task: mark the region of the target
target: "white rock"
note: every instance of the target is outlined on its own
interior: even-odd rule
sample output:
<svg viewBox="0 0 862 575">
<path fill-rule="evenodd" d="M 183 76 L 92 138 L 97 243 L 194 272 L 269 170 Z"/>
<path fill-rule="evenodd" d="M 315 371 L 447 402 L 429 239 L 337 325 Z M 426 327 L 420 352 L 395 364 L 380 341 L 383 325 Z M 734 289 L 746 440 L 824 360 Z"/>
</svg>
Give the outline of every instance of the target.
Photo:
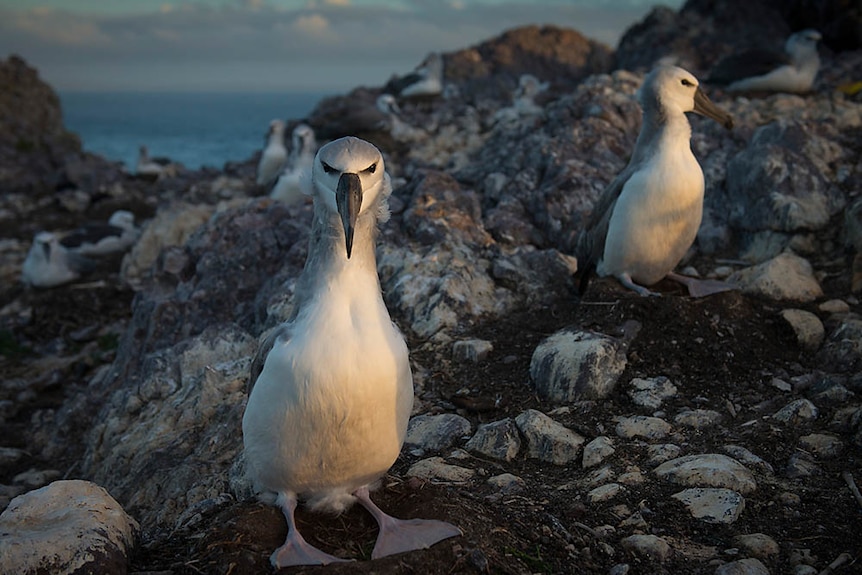
<svg viewBox="0 0 862 575">
<path fill-rule="evenodd" d="M 633 416 L 631 417 L 618 417 L 615 429 L 616 434 L 622 438 L 631 439 L 637 437 L 648 439 L 661 439 L 667 436 L 671 430 L 671 425 L 662 419 L 657 417 L 645 416 Z"/>
<path fill-rule="evenodd" d="M 810 401 L 806 399 L 799 399 L 793 401 L 772 415 L 772 419 L 793 425 L 808 421 L 812 421 L 818 417 L 819 411 L 817 407 Z"/>
<path fill-rule="evenodd" d="M 679 485 L 695 487 L 711 487 L 731 489 L 746 495 L 753 493 L 756 489 L 757 485 L 753 475 L 750 471 L 737 461 L 725 455 L 719 454 L 700 454 L 681 457 L 664 463 L 654 470 L 657 476 Z"/>
<path fill-rule="evenodd" d="M 623 486 L 617 483 L 609 483 L 593 489 L 587 493 L 587 498 L 590 503 L 596 503 L 610 500 L 624 490 Z"/>
<path fill-rule="evenodd" d="M 807 260 L 789 252 L 785 252 L 761 264 L 737 271 L 728 278 L 729 282 L 738 285 L 744 293 L 759 295 L 775 300 L 787 300 L 809 302 L 823 296 L 822 289 L 814 277 L 812 266 Z"/>
<path fill-rule="evenodd" d="M 585 438 L 567 428 L 541 412 L 530 409 L 517 416 L 515 420 L 517 426 L 526 439 L 529 456 L 544 461 L 558 465 L 564 465 L 577 458 L 581 447 L 585 443 Z"/>
<path fill-rule="evenodd" d="M 674 418 L 674 423 L 687 427 L 698 429 L 703 429 L 714 426 L 720 422 L 722 418 L 721 414 L 713 410 L 697 409 L 679 412 Z"/>
<path fill-rule="evenodd" d="M 599 436 L 588 443 L 584 448 L 582 464 L 583 468 L 588 468 L 599 464 L 616 451 L 613 446 L 613 442 L 610 438 L 603 436 Z"/>
<path fill-rule="evenodd" d="M 724 524 L 734 523 L 739 517 L 745 506 L 745 500 L 740 494 L 733 490 L 720 488 L 704 488 L 696 487 L 682 491 L 671 496 L 683 503 L 694 518 L 699 519 L 707 523 Z"/>
<path fill-rule="evenodd" d="M 674 444 L 660 444 L 648 446 L 647 451 L 648 459 L 647 463 L 651 466 L 655 466 L 678 457 L 682 450 L 680 447 Z"/>
<path fill-rule="evenodd" d="M 456 414 L 445 413 L 437 415 L 420 415 L 410 419 L 405 440 L 405 446 L 409 448 L 416 448 L 429 451 L 438 451 L 452 446 L 462 437 L 471 433 L 472 427 L 467 419 Z"/>
<path fill-rule="evenodd" d="M 672 554 L 672 550 L 669 544 L 663 539 L 655 535 L 649 535 L 637 534 L 626 537 L 620 541 L 624 549 L 641 559 L 655 561 L 662 563 L 668 560 Z"/>
<path fill-rule="evenodd" d="M 766 566 L 756 558 L 746 558 L 727 563 L 718 567 L 715 572 L 715 575 L 771 575 Z"/>
<path fill-rule="evenodd" d="M 840 438 L 830 434 L 823 434 L 815 433 L 801 437 L 799 441 L 800 447 L 804 450 L 808 451 L 823 459 L 828 459 L 836 457 L 843 451 L 844 445 Z"/>
<path fill-rule="evenodd" d="M 728 455 L 747 466 L 757 468 L 761 471 L 768 474 L 774 474 L 774 469 L 772 465 L 763 459 L 742 446 L 734 445 L 726 445 L 722 448 Z"/>
<path fill-rule="evenodd" d="M 825 335 L 825 328 L 819 318 L 814 314 L 805 310 L 797 309 L 786 309 L 781 311 L 781 316 L 791 327 L 796 335 L 797 340 L 801 347 L 809 351 L 816 351 L 823 342 Z"/>
<path fill-rule="evenodd" d="M 55 482 L 47 486 L 16 497 L 0 517 L 0 573 L 19 574 L 51 573 L 58 575 L 89 572 L 94 573 L 125 572 L 128 562 L 127 558 L 139 529 L 138 525 L 104 489 L 90 482 L 77 480 Z"/>
<path fill-rule="evenodd" d="M 411 466 L 405 474 L 409 477 L 416 477 L 427 480 L 437 482 L 462 483 L 471 479 L 475 474 L 474 470 L 458 466 L 447 464 L 443 458 L 439 457 L 434 457 L 421 460 Z"/>
<path fill-rule="evenodd" d="M 489 341 L 477 339 L 471 339 L 469 340 L 456 341 L 453 345 L 453 357 L 456 361 L 478 363 L 485 360 L 493 350 L 493 344 Z"/>
<path fill-rule="evenodd" d="M 506 461 L 510 461 L 515 458 L 520 450 L 521 440 L 515 422 L 510 418 L 486 424 L 480 425 L 476 433 L 467 443 L 465 447 L 467 450 L 477 452 L 492 458 Z"/>
<path fill-rule="evenodd" d="M 539 396 L 550 401 L 561 402 L 570 402 L 579 399 L 601 399 L 606 397 L 612 392 L 617 380 L 625 368 L 627 361 L 622 340 L 587 331 L 563 330 L 552 335 L 543 341 L 534 351 L 530 366 L 530 374 Z"/>
<path fill-rule="evenodd" d="M 658 409 L 665 400 L 676 396 L 677 392 L 677 388 L 665 375 L 653 378 L 646 379 L 638 378 L 634 378 L 629 385 L 631 389 L 627 392 L 629 396 L 635 404 L 652 409 Z"/>
</svg>

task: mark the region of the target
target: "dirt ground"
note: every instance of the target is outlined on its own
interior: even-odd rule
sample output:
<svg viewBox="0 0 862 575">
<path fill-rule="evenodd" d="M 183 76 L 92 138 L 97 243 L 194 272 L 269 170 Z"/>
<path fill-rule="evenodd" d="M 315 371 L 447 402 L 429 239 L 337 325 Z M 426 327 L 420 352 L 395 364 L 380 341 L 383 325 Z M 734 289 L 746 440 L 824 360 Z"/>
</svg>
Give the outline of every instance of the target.
<svg viewBox="0 0 862 575">
<path fill-rule="evenodd" d="M 712 409 L 724 414 L 721 426 L 688 432 L 683 454 L 719 452 L 724 444 L 742 444 L 774 465 L 773 477 L 756 471 L 758 490 L 747 498 L 744 512 L 733 525 L 711 525 L 692 519 L 682 505 L 669 498 L 680 488 L 654 478 L 647 463 L 646 444 L 617 442 L 617 453 L 609 460 L 618 473 L 637 466 L 648 478 L 604 504 L 587 504 L 585 479 L 591 471 L 578 465 L 556 466 L 527 459 L 523 453 L 509 464 L 476 457 L 457 463 L 479 471 L 472 484 L 445 486 L 400 479 L 417 458 L 403 453 L 374 499 L 384 510 L 401 518 L 442 518 L 458 525 L 465 534 L 421 551 L 369 561 L 377 529 L 371 517 L 358 506 L 337 517 L 299 510 L 296 515 L 304 537 L 324 550 L 359 561 L 318 568 L 294 568 L 286 572 L 339 574 L 568 573 L 605 574 L 617 563 L 629 563 L 632 573 L 714 573 L 714 558 L 734 560 L 734 535 L 765 532 L 780 544 L 780 554 L 763 560 L 773 574 L 792 572 L 791 550 L 806 550 L 818 571 L 846 551 L 858 561 L 835 572 L 862 573 L 862 514 L 840 474 L 848 470 L 862 481 L 862 451 L 844 435 L 847 450 L 837 459 L 818 461 L 820 472 L 812 477 L 788 480 L 782 472 L 802 435 L 826 428 L 836 405 L 820 405 L 823 412 L 815 423 L 789 427 L 763 419 L 799 395 L 780 392 L 769 384 L 775 376 L 785 379 L 813 371 L 814 359 L 800 350 L 790 329 L 779 317 L 780 306 L 732 291 L 698 300 L 686 297 L 672 281 L 659 284 L 663 298 L 640 298 L 608 280 L 594 280 L 582 302 L 574 296 L 541 310 L 531 309 L 500 320 L 477 324 L 457 336 L 487 339 L 495 344 L 491 356 L 478 366 L 445 362 L 416 342 L 410 342 L 415 363 L 432 369 L 419 398 L 437 411 L 456 411 L 477 424 L 514 416 L 531 407 L 547 412 L 554 408 L 537 398 L 530 387 L 529 366 L 533 349 L 546 337 L 564 327 L 578 326 L 613 335 L 626 320 L 636 319 L 643 326 L 628 351 L 628 365 L 614 394 L 605 401 L 576 403 L 554 419 L 590 439 L 602 434 L 613 435 L 614 416 L 640 413 L 625 394 L 623 383 L 634 377 L 669 376 L 680 392 L 663 407 L 670 417 L 684 407 Z M 62 367 L 55 381 L 45 381 L 38 393 L 9 398 L 20 402 L 18 413 L 0 425 L 5 447 L 24 447 L 34 411 L 57 406 L 81 389 L 99 365 L 112 362 L 115 340 L 108 334 L 93 336 L 98 327 L 129 319 L 133 292 L 116 286 L 116 274 L 107 273 L 104 286 L 23 293 L 15 286 L 0 294 L 0 310 L 19 295 L 33 310 L 29 321 L 7 313 L 0 328 L 0 378 L 7 382 L 20 378 L 35 356 L 59 350 L 77 359 Z M 268 555 L 283 542 L 287 527 L 278 509 L 245 500 L 214 511 L 192 528 L 174 533 L 146 533 L 132 559 L 131 572 L 240 575 L 270 572 Z M 646 522 L 639 531 L 662 536 L 675 551 L 664 565 L 628 554 L 618 542 L 634 530 L 619 523 L 638 509 Z M 10 484 L 13 475 L 30 468 L 54 468 L 73 478 L 77 453 L 70 452 L 64 461 L 43 461 L 37 452 L 0 473 L 0 483 Z M 484 478 L 508 471 L 526 482 L 525 490 L 505 495 L 486 484 Z M 800 496 L 798 505 L 788 505 L 779 495 L 787 491 Z M 596 528 L 613 525 L 611 534 Z"/>
</svg>

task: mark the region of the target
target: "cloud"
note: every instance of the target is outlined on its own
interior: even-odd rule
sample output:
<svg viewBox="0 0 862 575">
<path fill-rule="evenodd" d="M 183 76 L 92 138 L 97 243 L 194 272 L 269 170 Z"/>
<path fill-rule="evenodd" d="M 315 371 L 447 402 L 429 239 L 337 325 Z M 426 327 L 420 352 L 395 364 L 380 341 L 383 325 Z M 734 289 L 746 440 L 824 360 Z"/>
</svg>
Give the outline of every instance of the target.
<svg viewBox="0 0 862 575">
<path fill-rule="evenodd" d="M 172 0 L 169 10 L 154 8 L 145 13 L 77 13 L 66 10 L 0 10 L 0 55 L 14 51 L 35 64 L 50 82 L 61 89 L 73 86 L 79 90 L 88 79 L 103 90 L 113 81 L 124 89 L 145 89 L 157 81 L 160 89 L 236 89 L 313 89 L 315 84 L 330 90 L 340 81 L 342 91 L 359 84 L 380 85 L 393 73 L 404 73 L 419 63 L 429 51 L 453 51 L 474 45 L 514 27 L 530 24 L 551 24 L 578 29 L 594 38 L 613 45 L 625 27 L 648 12 L 648 3 L 631 0 L 570 0 L 542 3 L 529 0 L 513 0 L 493 3 L 468 0 L 402 0 L 394 5 L 344 0 L 310 0 L 304 4 L 259 0 L 236 0 L 209 5 L 201 1 Z"/>
</svg>

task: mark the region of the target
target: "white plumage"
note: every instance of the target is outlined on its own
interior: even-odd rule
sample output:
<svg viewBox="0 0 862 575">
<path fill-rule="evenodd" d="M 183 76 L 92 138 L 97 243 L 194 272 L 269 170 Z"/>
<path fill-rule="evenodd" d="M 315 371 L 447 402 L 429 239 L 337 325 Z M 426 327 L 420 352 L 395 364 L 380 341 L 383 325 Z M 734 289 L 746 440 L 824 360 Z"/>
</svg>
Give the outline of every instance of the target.
<svg viewBox="0 0 862 575">
<path fill-rule="evenodd" d="M 309 193 L 308 182 L 311 176 L 311 169 L 317 148 L 317 144 L 314 130 L 306 124 L 297 124 L 292 133 L 292 142 L 290 154 L 281 171 L 270 190 L 270 197 L 289 205 L 297 203 L 302 199 L 303 195 Z"/>
<path fill-rule="evenodd" d="M 672 66 L 660 66 L 648 75 L 639 93 L 644 116 L 640 134 L 629 164 L 610 184 L 597 203 L 585 231 L 579 237 L 577 249 L 578 265 L 582 273 L 581 292 L 593 267 L 600 276 L 614 276 L 625 286 L 642 295 L 657 295 L 646 288 L 667 276 L 687 284 L 691 295 L 704 295 L 729 288 L 715 283 L 700 282 L 671 273 L 695 240 L 702 216 L 704 185 L 703 173 L 690 147 L 691 127 L 684 113 L 691 111 L 706 115 L 728 128 L 732 127 L 732 118 L 713 104 L 700 89 L 696 78 L 685 70 Z"/>
<path fill-rule="evenodd" d="M 271 121 L 267 135 L 267 143 L 261 154 L 257 169 L 256 184 L 264 186 L 269 185 L 279 174 L 287 159 L 287 150 L 284 144 L 284 123 L 280 120 L 276 119 Z"/>
<path fill-rule="evenodd" d="M 36 235 L 22 266 L 21 278 L 23 283 L 30 286 L 41 288 L 47 288 L 54 287 L 75 281 L 83 274 L 92 270 L 95 266 L 94 262 L 84 257 L 71 252 L 61 244 L 59 238 L 51 232 L 40 232 Z"/>
<path fill-rule="evenodd" d="M 254 360 L 250 380 L 253 384 L 243 420 L 244 451 L 251 473 L 261 490 L 274 492 L 288 522 L 288 539 L 270 558 L 275 566 L 322 564 L 341 560 L 309 545 L 298 532 L 292 515 L 300 495 L 314 508 L 340 512 L 356 499 L 377 518 L 381 528 L 372 558 L 426 546 L 460 533 L 456 527 L 440 521 L 399 521 L 384 514 L 368 498 L 368 486 L 383 476 L 399 455 L 413 403 L 412 378 L 405 339 L 392 322 L 381 296 L 374 249 L 378 221 L 388 220 L 388 197 L 392 189 L 379 150 L 367 142 L 349 136 L 322 146 L 314 161 L 312 176 L 314 216 L 307 264 L 297 284 L 293 317 L 273 331 L 262 344 Z"/>
</svg>

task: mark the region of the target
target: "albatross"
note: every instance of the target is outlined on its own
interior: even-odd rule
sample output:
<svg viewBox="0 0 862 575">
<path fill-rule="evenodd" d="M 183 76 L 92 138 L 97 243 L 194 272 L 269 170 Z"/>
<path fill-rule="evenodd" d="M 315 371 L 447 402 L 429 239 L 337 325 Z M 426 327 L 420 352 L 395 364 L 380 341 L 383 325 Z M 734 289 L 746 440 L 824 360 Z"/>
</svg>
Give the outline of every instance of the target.
<svg viewBox="0 0 862 575">
<path fill-rule="evenodd" d="M 726 86 L 727 91 L 759 91 L 801 93 L 810 91 L 820 65 L 817 44 L 822 37 L 817 30 L 807 29 L 790 35 L 785 44 L 784 53 L 762 49 L 754 49 L 730 56 L 720 61 L 711 71 L 706 83 Z"/>
<path fill-rule="evenodd" d="M 262 186 L 266 186 L 272 183 L 273 180 L 277 178 L 287 158 L 287 150 L 284 144 L 284 122 L 278 119 L 271 120 L 267 135 L 267 143 L 261 155 L 257 169 L 256 183 Z"/>
<path fill-rule="evenodd" d="M 439 96 L 443 91 L 444 62 L 442 56 L 436 52 L 432 52 L 425 59 L 414 71 L 404 76 L 391 79 L 384 88 L 384 91 L 392 94 L 398 98 L 422 98 Z"/>
<path fill-rule="evenodd" d="M 391 186 L 381 153 L 374 145 L 354 137 L 344 137 L 321 147 L 314 160 L 311 180 L 314 212 L 307 262 L 297 284 L 293 316 L 265 337 L 252 363 L 250 378 L 251 389 L 242 424 L 245 457 L 258 490 L 276 494 L 275 501 L 286 517 L 288 528 L 287 540 L 269 558 L 275 567 L 322 564 L 345 560 L 313 547 L 300 534 L 293 516 L 299 497 L 312 509 L 340 512 L 357 500 L 376 520 L 380 529 L 372 555 L 372 559 L 428 546 L 461 533 L 456 526 L 437 520 L 398 520 L 384 513 L 369 497 L 369 489 L 383 476 L 399 455 L 413 403 L 413 384 L 405 340 L 391 320 L 383 300 L 376 267 L 375 242 L 378 222 L 387 221 Z"/>
<path fill-rule="evenodd" d="M 291 152 L 280 173 L 272 185 L 269 196 L 273 199 L 292 205 L 300 201 L 304 193 L 303 188 L 309 177 L 317 146 L 314 130 L 306 124 L 299 124 L 293 129 Z"/>
<path fill-rule="evenodd" d="M 136 242 L 141 233 L 140 229 L 136 227 L 134 214 L 126 210 L 117 210 L 112 214 L 107 223 L 88 223 L 64 235 L 59 239 L 62 246 L 74 253 L 84 256 L 103 256 L 126 251 Z"/>
<path fill-rule="evenodd" d="M 713 119 L 728 129 L 732 128 L 732 117 L 713 104 L 699 87 L 697 79 L 686 70 L 673 66 L 659 66 L 647 76 L 638 94 L 643 111 L 643 122 L 630 162 L 606 188 L 595 206 L 588 224 L 578 237 L 576 254 L 581 271 L 580 292 L 584 292 L 593 269 L 601 276 L 613 276 L 624 286 L 644 296 L 659 295 L 646 288 L 667 276 L 686 285 L 691 295 L 699 297 L 731 288 L 725 283 L 696 280 L 671 272 L 694 242 L 702 217 L 704 178 L 701 168 L 690 148 L 691 128 L 685 113 L 692 111 Z"/>
<path fill-rule="evenodd" d="M 34 240 L 22 266 L 21 279 L 25 285 L 41 288 L 47 288 L 59 286 L 79 279 L 82 275 L 91 271 L 95 268 L 95 262 L 83 256 L 72 252 L 60 243 L 60 238 L 52 232 L 43 231 L 36 234 Z"/>
</svg>

